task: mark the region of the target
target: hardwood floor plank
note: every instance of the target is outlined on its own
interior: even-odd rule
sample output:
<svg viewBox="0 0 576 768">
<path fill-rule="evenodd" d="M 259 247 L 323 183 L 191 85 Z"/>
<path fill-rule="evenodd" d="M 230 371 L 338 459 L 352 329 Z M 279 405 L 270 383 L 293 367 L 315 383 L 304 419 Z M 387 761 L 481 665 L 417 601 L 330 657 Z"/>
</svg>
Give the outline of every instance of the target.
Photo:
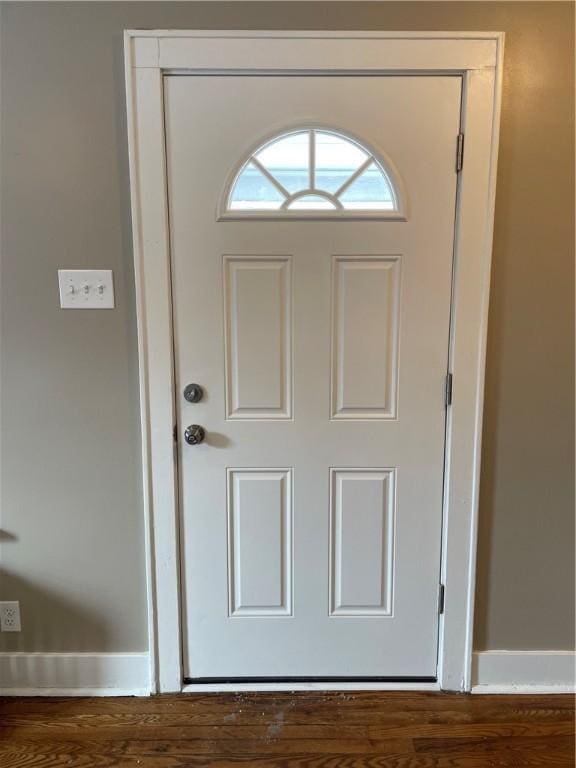
<svg viewBox="0 0 576 768">
<path fill-rule="evenodd" d="M 137 726 L 141 739 L 206 739 L 216 737 L 221 740 L 234 740 L 238 738 L 265 738 L 270 728 L 269 723 L 240 725 L 189 725 L 185 715 L 167 716 L 161 719 L 154 715 L 128 722 L 117 718 L 106 724 L 86 725 L 75 728 L 65 727 L 59 728 L 56 723 L 44 724 L 37 727 L 12 723 L 10 728 L 0 726 L 0 745 L 4 734 L 10 733 L 17 740 L 29 739 L 35 742 L 68 740 L 81 741 L 87 738 L 86 728 L 90 728 L 90 738 L 118 739 L 129 738 Z M 435 724 L 415 723 L 400 725 L 336 725 L 286 724 L 274 737 L 278 739 L 319 738 L 338 740 L 344 738 L 382 739 L 387 738 L 489 738 L 521 736 L 534 736 L 547 737 L 571 735 L 575 731 L 572 719 L 561 722 L 527 723 L 439 723 Z"/>
<path fill-rule="evenodd" d="M 127 745 L 126 754 L 149 755 L 180 755 L 195 756 L 204 755 L 216 757 L 249 757 L 253 755 L 261 755 L 288 756 L 292 754 L 344 754 L 348 755 L 372 753 L 377 755 L 400 754 L 410 754 L 414 752 L 412 739 L 375 740 L 357 739 L 327 740 L 321 739 L 298 739 L 287 741 L 277 739 L 272 735 L 260 739 L 214 740 L 182 740 L 131 742 Z"/>
<path fill-rule="evenodd" d="M 567 756 L 551 755 L 542 757 L 527 755 L 519 762 L 517 756 L 503 756 L 493 760 L 474 754 L 451 756 L 409 755 L 365 756 L 333 755 L 328 756 L 306 755 L 296 755 L 288 757 L 271 757 L 221 758 L 159 756 L 147 757 L 119 757 L 97 754 L 88 755 L 56 754 L 51 753 L 30 755 L 15 753 L 4 753 L 3 758 L 9 768 L 233 768 L 243 767 L 264 768 L 492 768 L 548 768 L 572 768 L 574 762 Z"/>
<path fill-rule="evenodd" d="M 88 698 L 34 697 L 18 698 L 0 697 L 0 715 L 4 713 L 42 713 L 46 711 L 67 714 L 73 712 L 110 714 L 115 713 L 188 713 L 194 710 L 217 716 L 241 709 L 248 712 L 282 707 L 289 704 L 292 709 L 301 712 L 326 712 L 329 705 L 331 714 L 335 709 L 360 711 L 365 714 L 393 712 L 399 710 L 407 712 L 465 712 L 510 711 L 510 706 L 522 713 L 528 711 L 540 712 L 569 713 L 573 710 L 574 700 L 570 695 L 533 696 L 528 695 L 471 696 L 445 693 L 382 692 L 297 692 L 293 693 L 208 694 L 178 694 L 148 697 Z"/>
<path fill-rule="evenodd" d="M 574 754 L 574 738 L 570 735 L 565 736 L 554 736 L 540 737 L 536 736 L 518 737 L 465 738 L 438 738 L 414 739 L 414 748 L 417 753 L 432 753 L 479 752 L 496 752 L 500 753 L 513 751 L 533 754 L 542 752 L 546 753 L 563 752 Z"/>
<path fill-rule="evenodd" d="M 303 725 L 309 723 L 328 726 L 336 724 L 373 725 L 399 725 L 419 722 L 428 723 L 527 722 L 553 722 L 572 719 L 573 709 L 568 707 L 542 707 L 526 706 L 519 695 L 514 703 L 503 702 L 489 707 L 470 706 L 466 698 L 476 699 L 481 697 L 461 697 L 461 701 L 453 702 L 452 709 L 435 710 L 431 708 L 410 709 L 399 703 L 391 708 L 387 702 L 368 710 L 360 705 L 350 704 L 346 706 L 328 701 L 321 707 L 313 709 L 299 702 L 284 701 L 271 703 L 264 702 L 248 707 L 243 703 L 238 705 L 233 701 L 216 711 L 205 708 L 201 705 L 184 702 L 175 707 L 144 711 L 124 705 L 122 711 L 112 706 L 109 710 L 100 702 L 97 708 L 86 707 L 81 703 L 69 705 L 65 708 L 57 706 L 33 710 L 16 707 L 5 707 L 0 713 L 0 724 L 43 725 L 47 720 L 47 714 L 55 724 L 68 722 L 72 725 L 76 723 L 90 722 L 95 725 L 116 719 L 135 723 L 141 718 L 149 723 L 155 718 L 183 716 L 187 722 L 199 725 L 244 725 L 261 723 L 263 717 L 272 717 L 282 711 L 286 724 Z"/>
<path fill-rule="evenodd" d="M 93 738 L 78 740 L 62 740 L 12 739 L 8 742 L 3 743 L 0 737 L 0 765 L 4 765 L 4 755 L 9 753 L 36 754 L 67 754 L 80 756 L 85 755 L 97 754 L 105 756 L 111 755 L 120 756 L 126 752 L 127 741 L 117 740 L 107 740 L 99 738 Z"/>
</svg>

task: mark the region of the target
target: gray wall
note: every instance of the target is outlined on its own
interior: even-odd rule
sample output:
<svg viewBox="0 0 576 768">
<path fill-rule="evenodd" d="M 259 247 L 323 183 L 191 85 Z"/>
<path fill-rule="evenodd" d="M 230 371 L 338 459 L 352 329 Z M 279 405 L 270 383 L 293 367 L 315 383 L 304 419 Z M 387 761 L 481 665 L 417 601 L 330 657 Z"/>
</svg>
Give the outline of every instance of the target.
<svg viewBox="0 0 576 768">
<path fill-rule="evenodd" d="M 507 34 L 506 63 L 487 368 L 476 634 L 476 648 L 547 649 L 572 647 L 574 626 L 573 481 L 573 139 L 573 6 L 569 3 L 468 2 L 350 3 L 5 3 L 1 4 L 2 123 L 2 244 L 2 561 L 0 596 L 22 601 L 24 632 L 0 637 L 1 650 L 140 650 L 146 647 L 143 521 L 140 488 L 137 365 L 122 59 L 122 30 L 129 27 L 431 29 L 504 30 Z M 111 267 L 116 277 L 117 309 L 110 312 L 65 312 L 58 309 L 56 270 L 60 267 Z"/>
</svg>

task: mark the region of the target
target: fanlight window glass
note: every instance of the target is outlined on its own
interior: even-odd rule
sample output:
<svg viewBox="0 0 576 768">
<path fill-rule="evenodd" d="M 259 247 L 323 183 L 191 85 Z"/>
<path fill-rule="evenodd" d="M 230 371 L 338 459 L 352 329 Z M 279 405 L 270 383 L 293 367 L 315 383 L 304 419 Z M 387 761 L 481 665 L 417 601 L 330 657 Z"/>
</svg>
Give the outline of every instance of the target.
<svg viewBox="0 0 576 768">
<path fill-rule="evenodd" d="M 398 200 L 392 184 L 381 163 L 369 151 L 354 140 L 332 131 L 315 129 L 305 129 L 284 134 L 258 149 L 242 167 L 232 185 L 227 204 L 228 211 L 261 212 L 274 211 L 290 213 L 311 212 L 377 212 L 398 210 Z"/>
</svg>

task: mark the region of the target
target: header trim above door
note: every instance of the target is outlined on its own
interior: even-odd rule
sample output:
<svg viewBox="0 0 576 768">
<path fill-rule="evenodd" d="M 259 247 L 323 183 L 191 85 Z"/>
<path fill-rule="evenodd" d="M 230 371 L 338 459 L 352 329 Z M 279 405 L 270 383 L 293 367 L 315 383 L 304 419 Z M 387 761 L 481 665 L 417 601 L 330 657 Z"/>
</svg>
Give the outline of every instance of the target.
<svg viewBox="0 0 576 768">
<path fill-rule="evenodd" d="M 168 213 L 163 108 L 163 75 L 168 74 L 310 74 L 383 75 L 387 73 L 457 74 L 463 77 L 461 128 L 466 137 L 466 164 L 459 173 L 450 346 L 450 370 L 454 384 L 454 399 L 448 409 L 446 445 L 441 582 L 446 586 L 444 612 L 440 617 L 438 678 L 441 689 L 464 691 L 471 690 L 472 640 L 485 357 L 500 110 L 504 35 L 497 32 L 335 32 L 131 30 L 124 35 L 134 259 L 137 300 L 144 504 L 146 519 L 147 586 L 152 690 L 164 692 L 183 690 L 180 604 L 177 478 L 173 431 L 175 422 Z"/>
<path fill-rule="evenodd" d="M 313 31 L 205 31 L 163 30 L 157 31 L 131 31 L 127 33 L 134 42 L 131 53 L 132 66 L 136 68 L 158 67 L 165 70 L 253 70 L 330 71 L 363 72 L 389 70 L 457 72 L 497 67 L 500 33 L 317 32 Z M 346 56 L 350 53 L 352 43 L 357 49 L 355 60 L 351 66 Z M 217 40 L 225 41 L 226 56 L 222 56 L 223 51 Z"/>
</svg>

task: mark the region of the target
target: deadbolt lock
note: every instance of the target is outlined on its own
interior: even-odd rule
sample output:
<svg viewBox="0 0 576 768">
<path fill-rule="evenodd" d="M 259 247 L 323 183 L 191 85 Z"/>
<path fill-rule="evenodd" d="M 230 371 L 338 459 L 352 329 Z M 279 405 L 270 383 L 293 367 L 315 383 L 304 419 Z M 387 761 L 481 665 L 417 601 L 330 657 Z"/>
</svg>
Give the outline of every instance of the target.
<svg viewBox="0 0 576 768">
<path fill-rule="evenodd" d="M 186 386 L 183 393 L 185 400 L 190 403 L 197 403 L 201 401 L 204 395 L 203 389 L 200 385 L 195 383 L 191 383 Z"/>
</svg>

